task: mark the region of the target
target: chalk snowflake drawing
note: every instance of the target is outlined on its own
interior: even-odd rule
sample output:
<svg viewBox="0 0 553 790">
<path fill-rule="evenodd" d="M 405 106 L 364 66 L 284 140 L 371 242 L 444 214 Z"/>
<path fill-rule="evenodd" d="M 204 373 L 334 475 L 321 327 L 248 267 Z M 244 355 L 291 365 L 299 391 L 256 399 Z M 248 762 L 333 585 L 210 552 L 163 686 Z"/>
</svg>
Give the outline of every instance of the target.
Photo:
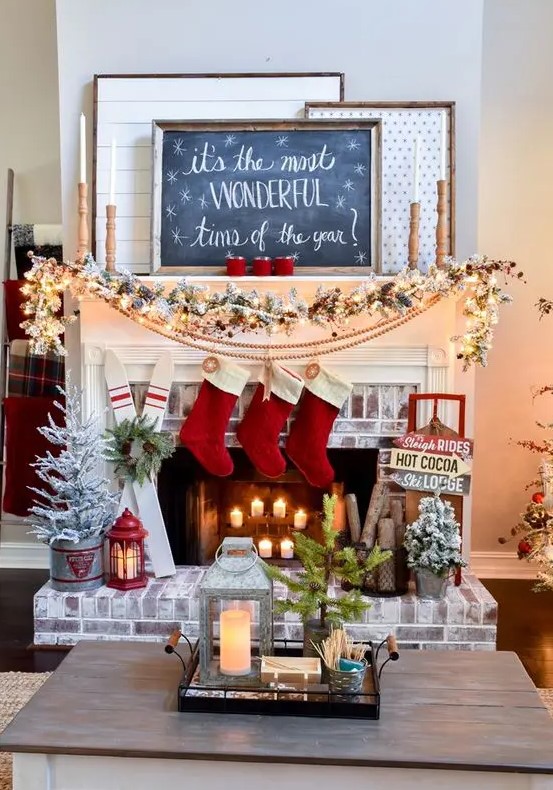
<svg viewBox="0 0 553 790">
<path fill-rule="evenodd" d="M 177 181 L 178 171 L 179 170 L 169 170 L 166 175 L 167 181 L 171 184 L 175 183 Z"/>
<path fill-rule="evenodd" d="M 225 138 L 224 143 L 225 147 L 233 146 L 236 142 L 236 136 L 232 134 L 227 134 Z"/>
<path fill-rule="evenodd" d="M 233 250 L 229 249 L 228 249 L 226 253 L 226 258 L 230 258 L 234 257 L 234 253 Z"/>
<path fill-rule="evenodd" d="M 346 198 L 342 195 L 338 195 L 336 201 L 336 209 L 340 209 L 345 207 L 345 202 Z"/>
<path fill-rule="evenodd" d="M 282 135 L 277 137 L 276 142 L 277 147 L 287 147 L 288 145 L 288 140 L 289 140 L 288 136 Z"/>
<path fill-rule="evenodd" d="M 296 250 L 292 255 L 293 260 L 297 263 L 300 257 L 300 255 Z"/>
<path fill-rule="evenodd" d="M 365 263 L 367 258 L 367 254 L 363 251 L 359 251 L 355 257 L 355 262 L 359 265 L 361 265 Z"/>
<path fill-rule="evenodd" d="M 184 148 L 184 144 L 182 138 L 178 138 L 173 144 L 173 150 L 175 155 L 182 156 L 186 150 L 186 148 Z"/>
<path fill-rule="evenodd" d="M 171 230 L 171 232 L 173 239 L 173 243 L 176 245 L 183 246 L 183 241 L 186 237 L 182 234 L 179 228 L 175 228 L 177 229 Z"/>
<path fill-rule="evenodd" d="M 366 166 L 361 163 L 357 163 L 354 168 L 354 173 L 361 176 L 365 174 Z"/>
<path fill-rule="evenodd" d="M 182 203 L 185 204 L 192 201 L 192 198 L 190 194 L 190 189 L 186 187 L 179 191 L 179 196 L 181 200 Z"/>
<path fill-rule="evenodd" d="M 176 208 L 174 204 L 171 204 L 166 207 L 166 215 L 168 219 L 172 222 L 173 218 L 177 217 L 176 216 Z"/>
<path fill-rule="evenodd" d="M 355 189 L 355 187 L 352 181 L 348 179 L 347 179 L 343 185 L 343 188 L 348 191 L 351 191 Z"/>
<path fill-rule="evenodd" d="M 208 207 L 209 205 L 209 203 L 205 197 L 205 195 L 202 195 L 198 200 L 202 209 L 204 209 Z"/>
<path fill-rule="evenodd" d="M 347 145 L 347 149 L 350 151 L 358 150 L 360 148 L 360 144 L 355 138 L 351 138 L 348 142 Z"/>
</svg>

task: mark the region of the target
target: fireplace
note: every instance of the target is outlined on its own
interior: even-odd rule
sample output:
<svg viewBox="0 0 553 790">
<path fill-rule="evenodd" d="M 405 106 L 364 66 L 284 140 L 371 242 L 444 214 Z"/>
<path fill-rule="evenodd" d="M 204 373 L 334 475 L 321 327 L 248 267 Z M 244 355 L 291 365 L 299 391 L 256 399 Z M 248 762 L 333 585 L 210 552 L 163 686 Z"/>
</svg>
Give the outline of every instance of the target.
<svg viewBox="0 0 553 790">
<path fill-rule="evenodd" d="M 294 567 L 295 560 L 289 557 L 281 558 L 281 541 L 294 538 L 294 515 L 301 510 L 306 516 L 305 534 L 317 540 L 321 539 L 320 511 L 323 491 L 308 484 L 300 472 L 291 466 L 281 478 L 270 479 L 257 472 L 241 448 L 228 448 L 234 463 L 234 472 L 229 478 L 218 478 L 204 471 L 188 450 L 179 446 L 173 456 L 164 463 L 158 479 L 158 491 L 175 563 L 179 565 L 204 565 L 212 562 L 217 548 L 225 536 L 252 536 L 257 547 L 264 538 L 265 555 L 269 545 L 272 555 L 269 561 Z M 338 532 L 346 529 L 344 494 L 356 494 L 360 514 L 366 511 L 377 473 L 378 450 L 373 448 L 330 448 L 327 453 L 335 472 L 335 481 L 328 491 L 338 495 L 335 523 Z M 252 515 L 252 500 L 262 503 L 263 514 Z M 283 503 L 274 516 L 273 506 L 276 501 Z M 239 510 L 243 525 L 236 526 L 240 519 L 235 518 Z M 236 515 L 232 526 L 231 510 Z"/>
</svg>

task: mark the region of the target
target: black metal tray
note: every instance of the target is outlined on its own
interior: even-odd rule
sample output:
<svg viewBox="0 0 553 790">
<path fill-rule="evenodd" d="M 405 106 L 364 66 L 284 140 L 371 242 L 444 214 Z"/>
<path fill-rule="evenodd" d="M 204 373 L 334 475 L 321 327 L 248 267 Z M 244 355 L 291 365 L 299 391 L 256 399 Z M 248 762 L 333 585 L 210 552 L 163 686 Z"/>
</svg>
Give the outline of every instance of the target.
<svg viewBox="0 0 553 790">
<path fill-rule="evenodd" d="M 190 657 L 186 662 L 175 649 L 175 644 L 168 644 L 165 649 L 169 653 L 176 653 L 183 663 L 184 675 L 178 687 L 178 711 L 186 712 L 226 713 L 364 719 L 378 720 L 380 715 L 380 677 L 385 664 L 390 660 L 396 660 L 400 656 L 387 639 L 375 646 L 372 641 L 365 656 L 368 666 L 362 690 L 351 694 L 330 692 L 327 684 L 294 689 L 271 688 L 260 681 L 258 685 L 203 685 L 198 682 L 199 649 L 197 642 L 191 649 Z M 275 645 L 275 655 L 288 656 L 302 656 L 302 642 L 284 641 Z M 388 656 L 378 668 L 378 652 L 386 644 L 388 648 Z"/>
</svg>

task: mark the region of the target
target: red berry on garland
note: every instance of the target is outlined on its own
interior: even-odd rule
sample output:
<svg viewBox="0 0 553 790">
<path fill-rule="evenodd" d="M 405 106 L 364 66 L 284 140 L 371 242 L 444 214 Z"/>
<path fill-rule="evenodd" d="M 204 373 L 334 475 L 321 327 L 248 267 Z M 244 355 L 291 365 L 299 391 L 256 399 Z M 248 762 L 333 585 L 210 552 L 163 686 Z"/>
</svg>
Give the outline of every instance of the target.
<svg viewBox="0 0 553 790">
<path fill-rule="evenodd" d="M 519 559 L 527 556 L 531 553 L 532 549 L 531 544 L 527 540 L 523 539 L 518 543 L 517 551 Z"/>
<path fill-rule="evenodd" d="M 532 495 L 532 501 L 538 504 L 543 504 L 544 498 L 544 494 L 540 492 L 537 492 Z"/>
</svg>

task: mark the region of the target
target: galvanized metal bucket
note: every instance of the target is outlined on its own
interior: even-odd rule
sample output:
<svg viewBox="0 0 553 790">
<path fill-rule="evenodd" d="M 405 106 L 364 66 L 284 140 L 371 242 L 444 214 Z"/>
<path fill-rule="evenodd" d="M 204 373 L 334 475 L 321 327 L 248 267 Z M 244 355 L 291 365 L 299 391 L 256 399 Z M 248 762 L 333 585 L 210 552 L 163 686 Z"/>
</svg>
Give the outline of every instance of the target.
<svg viewBox="0 0 553 790">
<path fill-rule="evenodd" d="M 344 671 L 327 669 L 329 691 L 335 694 L 345 695 L 336 699 L 346 701 L 355 701 L 357 697 L 351 696 L 361 692 L 363 687 L 363 683 L 367 667 L 366 661 L 363 661 L 364 665 L 362 669 L 350 671 Z"/>
<path fill-rule="evenodd" d="M 449 574 L 443 577 L 437 575 L 431 571 L 426 569 L 415 569 L 416 592 L 418 596 L 422 598 L 437 599 L 444 599 L 449 581 Z"/>
<path fill-rule="evenodd" d="M 95 589 L 103 585 L 104 579 L 103 546 L 104 538 L 96 536 L 76 543 L 65 540 L 59 540 L 50 546 L 50 581 L 53 589 L 66 592 L 76 592 Z"/>
</svg>

